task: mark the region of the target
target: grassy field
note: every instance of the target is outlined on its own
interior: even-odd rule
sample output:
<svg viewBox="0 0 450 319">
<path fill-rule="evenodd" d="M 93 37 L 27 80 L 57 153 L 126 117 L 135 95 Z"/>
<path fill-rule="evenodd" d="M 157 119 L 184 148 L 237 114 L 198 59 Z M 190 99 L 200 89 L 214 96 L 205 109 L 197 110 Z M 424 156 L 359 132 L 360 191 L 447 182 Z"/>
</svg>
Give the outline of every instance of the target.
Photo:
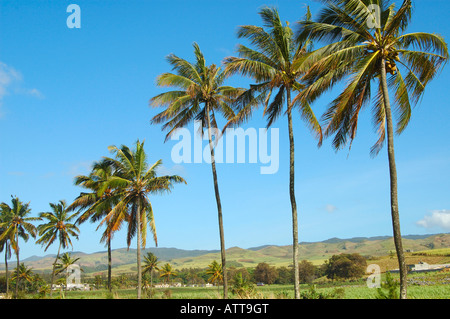
<svg viewBox="0 0 450 319">
<path fill-rule="evenodd" d="M 169 293 L 164 289 L 156 289 L 156 293 L 152 299 L 219 299 L 221 296 L 216 288 L 204 288 L 198 287 L 194 288 L 184 287 L 179 288 L 171 288 Z M 105 290 L 101 290 L 86 292 L 66 292 L 63 297 L 58 293 L 54 294 L 54 298 L 77 299 L 132 299 L 136 298 L 136 291 L 133 289 L 116 290 L 111 294 Z M 450 299 L 450 285 L 418 286 L 413 285 L 408 288 L 408 299 Z M 293 298 L 293 286 L 287 285 L 272 285 L 257 288 L 258 294 L 254 297 L 260 299 L 286 299 Z M 365 286 L 348 286 L 343 288 L 344 293 L 341 299 L 375 299 L 377 295 L 376 289 L 370 289 Z M 317 292 L 328 294 L 333 293 L 337 287 L 328 287 L 324 288 L 317 288 Z M 308 287 L 303 287 L 301 291 L 307 291 Z M 144 293 L 144 299 L 148 297 Z"/>
<path fill-rule="evenodd" d="M 444 272 L 440 272 L 420 273 L 408 274 L 408 299 L 450 299 L 450 271 Z M 316 285 L 316 292 L 325 295 L 330 296 L 334 294 L 333 298 L 344 299 L 375 299 L 377 296 L 377 290 L 372 288 L 368 288 L 364 280 L 360 280 L 355 282 L 338 282 Z M 154 299 L 218 299 L 222 296 L 217 287 L 176 287 L 168 289 L 164 288 L 154 289 L 154 294 L 150 297 L 145 290 L 142 294 L 143 298 Z M 69 291 L 64 293 L 56 292 L 53 293 L 53 298 L 76 299 L 132 299 L 136 298 L 136 289 L 117 289 L 110 293 L 104 289 L 89 291 Z M 294 292 L 293 285 L 267 285 L 263 286 L 257 286 L 252 298 L 261 299 L 290 299 L 294 297 Z M 303 284 L 301 287 L 301 293 L 307 293 L 310 289 L 309 285 Z M 239 298 L 231 293 L 230 297 L 234 299 Z M 384 282 L 385 275 L 382 275 L 382 279 Z M 392 275 L 398 279 L 398 275 Z M 32 299 L 33 296 L 26 296 Z"/>
<path fill-rule="evenodd" d="M 409 276 L 408 299 L 450 299 L 450 274 L 436 274 L 432 275 L 417 274 Z M 220 299 L 223 293 L 216 287 L 173 287 L 171 288 L 160 288 L 154 289 L 153 295 L 149 296 L 147 292 L 143 290 L 142 299 Z M 377 290 L 366 286 L 365 281 L 335 283 L 332 285 L 316 285 L 316 292 L 323 295 L 332 296 L 333 299 L 377 299 Z M 135 289 L 114 289 L 111 294 L 105 289 L 101 289 L 89 291 L 79 291 L 53 292 L 53 299 L 135 299 L 137 294 Z M 260 299 L 292 299 L 294 296 L 294 289 L 293 285 L 266 285 L 261 287 L 256 287 L 255 292 L 251 298 Z M 301 285 L 301 293 L 307 293 L 310 289 L 310 285 Z M 36 295 L 23 295 L 20 297 L 29 299 L 40 298 Z M 241 299 L 237 296 L 230 294 L 230 299 Z"/>
<path fill-rule="evenodd" d="M 408 273 L 408 299 L 450 299 L 450 268 L 445 271 L 422 273 Z M 377 290 L 368 288 L 364 279 L 354 282 L 347 281 L 339 282 L 331 282 L 318 279 L 315 284 L 317 294 L 334 298 L 349 299 L 373 299 L 377 297 Z M 219 299 L 222 295 L 216 287 L 209 288 L 195 287 L 181 287 L 179 288 L 166 288 L 154 289 L 150 296 L 146 290 L 142 293 L 143 298 L 160 299 Z M 135 289 L 114 289 L 112 293 L 102 289 L 89 291 L 83 291 L 53 292 L 53 298 L 76 299 L 135 299 L 137 294 Z M 425 262 L 431 264 L 450 264 L 450 247 L 428 250 L 420 250 L 406 253 L 406 264 L 414 264 Z M 294 297 L 294 290 L 292 285 L 268 285 L 255 287 L 255 292 L 250 298 L 267 299 L 288 299 Z M 398 264 L 397 258 L 392 254 L 387 256 L 375 256 L 367 260 L 367 264 L 375 264 L 380 266 L 382 274 L 382 280 L 384 280 L 386 271 L 396 268 Z M 255 267 L 256 261 L 260 261 L 260 252 L 254 252 L 250 255 L 242 249 L 235 247 L 232 251 L 238 261 L 249 267 Z M 289 252 L 279 247 L 269 246 L 262 249 L 273 258 L 285 257 Z M 191 262 L 198 266 L 199 259 L 204 264 L 213 257 L 208 254 L 189 260 L 185 260 L 180 264 L 185 265 Z M 135 264 L 127 264 L 115 268 L 126 273 L 135 271 L 130 266 Z M 300 293 L 307 294 L 310 290 L 310 285 L 302 285 Z M 22 295 L 21 298 L 40 298 L 36 295 Z M 323 260 L 315 259 L 316 264 L 321 264 Z M 393 274 L 394 278 L 398 279 L 398 274 Z M 231 299 L 239 297 L 231 294 Z"/>
<path fill-rule="evenodd" d="M 439 256 L 450 257 L 450 248 L 440 248 L 442 249 L 425 250 L 412 253 L 413 256 L 422 256 L 420 255 L 429 256 Z"/>
</svg>

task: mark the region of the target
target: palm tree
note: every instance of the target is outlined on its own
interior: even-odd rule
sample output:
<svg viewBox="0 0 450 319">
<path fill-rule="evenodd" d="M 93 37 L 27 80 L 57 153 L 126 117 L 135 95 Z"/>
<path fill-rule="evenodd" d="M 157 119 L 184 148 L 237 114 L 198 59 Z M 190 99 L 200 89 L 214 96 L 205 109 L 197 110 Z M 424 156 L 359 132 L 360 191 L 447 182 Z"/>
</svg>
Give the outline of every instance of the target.
<svg viewBox="0 0 450 319">
<path fill-rule="evenodd" d="M 69 272 L 69 268 L 70 266 L 75 264 L 80 258 L 73 258 L 70 253 L 67 252 L 58 257 L 55 267 L 55 274 L 59 275 L 63 273 L 67 274 L 66 275 L 66 282 L 67 284 L 67 279 Z M 80 271 L 83 271 L 82 267 L 81 269 L 80 267 Z"/>
<path fill-rule="evenodd" d="M 247 278 L 243 276 L 242 272 L 237 272 L 234 277 L 233 280 L 233 284 L 231 290 L 233 294 L 240 298 L 244 298 L 248 299 L 252 297 L 254 295 L 255 291 L 255 285 Z"/>
<path fill-rule="evenodd" d="M 11 279 L 17 283 L 19 282 L 19 279 L 23 284 L 23 289 L 24 287 L 25 289 L 26 283 L 32 283 L 35 277 L 31 267 L 27 267 L 24 263 L 21 263 L 18 268 L 14 269 L 13 275 Z"/>
<path fill-rule="evenodd" d="M 82 192 L 67 209 L 70 211 L 77 209 L 79 213 L 82 213 L 75 223 L 80 224 L 90 219 L 91 223 L 99 222 L 110 212 L 117 202 L 113 202 L 113 189 L 108 188 L 99 195 L 99 192 L 102 184 L 109 180 L 115 173 L 107 163 L 103 162 L 94 162 L 91 173 L 87 176 L 81 175 L 75 177 L 75 184 L 84 187 L 91 192 Z M 111 281 L 112 271 L 112 261 L 111 242 L 113 233 L 105 231 L 102 236 L 101 241 L 102 242 L 106 241 L 108 252 L 108 288 L 110 292 L 112 289 Z"/>
<path fill-rule="evenodd" d="M 129 279 L 127 275 L 123 273 L 121 274 L 120 274 L 118 279 L 119 283 L 122 286 L 120 287 L 124 287 L 127 288 L 129 283 Z"/>
<path fill-rule="evenodd" d="M 208 270 L 207 268 L 206 273 L 210 275 L 209 279 L 207 280 L 212 283 L 213 283 L 217 281 L 218 283 L 218 288 L 219 286 L 220 288 L 219 283 L 223 281 L 223 273 L 221 265 L 215 260 L 209 265 L 208 266 Z"/>
<path fill-rule="evenodd" d="M 144 265 L 142 270 L 142 274 L 144 275 L 147 273 L 151 274 L 150 275 L 150 282 L 151 288 L 153 285 L 153 270 L 159 270 L 158 263 L 158 257 L 152 253 L 150 252 L 149 251 L 145 257 L 144 255 Z"/>
<path fill-rule="evenodd" d="M 411 107 L 417 103 L 424 92 L 425 87 L 437 74 L 448 58 L 448 49 L 444 40 L 440 35 L 421 32 L 405 33 L 412 16 L 412 4 L 410 0 L 405 0 L 398 9 L 388 1 L 374 0 L 325 0 L 325 7 L 319 15 L 317 21 L 301 21 L 298 38 L 310 37 L 315 40 L 326 40 L 329 44 L 318 50 L 309 57 L 311 68 L 305 79 L 310 85 L 304 94 L 310 97 L 310 101 L 343 79 L 349 80 L 344 90 L 330 105 L 323 117 L 325 124 L 325 136 L 334 135 L 333 144 L 334 148 L 339 149 L 345 146 L 350 139 L 350 146 L 356 134 L 360 111 L 371 102 L 371 92 L 377 92 L 373 101 L 373 119 L 379 138 L 370 151 L 374 157 L 381 150 L 387 134 L 387 149 L 389 165 L 391 213 L 394 239 L 400 271 L 400 295 L 403 299 L 407 297 L 406 267 L 400 228 L 397 187 L 397 178 L 394 148 L 394 128 L 389 91 L 393 92 L 395 112 L 397 116 L 396 134 L 402 133 L 410 121 Z M 380 9 L 380 15 L 376 16 L 371 12 L 374 4 Z M 374 79 L 377 85 L 374 91 L 371 86 Z"/>
<path fill-rule="evenodd" d="M 94 278 L 94 284 L 97 289 L 98 289 L 102 286 L 103 282 L 102 276 L 100 275 L 96 275 Z"/>
<path fill-rule="evenodd" d="M 216 168 L 215 154 L 212 136 L 212 129 L 217 130 L 216 114 L 221 114 L 228 120 L 234 117 L 234 113 L 230 105 L 233 101 L 244 90 L 228 86 L 222 85 L 228 76 L 220 68 L 213 64 L 208 67 L 198 44 L 194 43 L 195 65 L 171 53 L 167 58 L 175 73 L 164 73 L 157 77 L 157 86 L 174 87 L 178 89 L 157 95 L 150 100 L 150 105 L 157 107 L 164 107 L 166 109 L 152 118 L 151 123 L 165 123 L 162 128 L 171 130 L 166 134 L 166 142 L 177 129 L 185 126 L 195 119 L 201 122 L 201 134 L 203 134 L 203 129 L 207 128 L 209 141 L 214 188 L 218 215 L 219 230 L 222 265 L 223 270 L 226 275 L 226 267 L 225 245 L 223 225 L 222 206 L 220 198 Z M 226 276 L 224 276 L 224 298 L 228 299 Z M 216 144 L 219 137 L 215 135 Z"/>
<path fill-rule="evenodd" d="M 277 9 L 265 7 L 259 13 L 263 21 L 264 27 L 249 25 L 239 27 L 237 34 L 239 38 L 247 38 L 256 49 L 252 49 L 242 45 L 238 46 L 239 57 L 228 57 L 224 60 L 227 74 L 239 74 L 250 77 L 257 82 L 237 99 L 237 116 L 229 123 L 235 125 L 249 118 L 253 111 L 260 105 L 264 105 L 264 113 L 267 117 L 267 127 L 270 127 L 283 112 L 285 105 L 288 122 L 290 153 L 289 190 L 292 216 L 293 238 L 293 257 L 295 284 L 295 297 L 300 298 L 298 268 L 299 257 L 298 252 L 298 232 L 297 207 L 295 195 L 294 178 L 295 174 L 294 139 L 292 116 L 292 111 L 294 107 L 299 109 L 300 115 L 318 139 L 320 147 L 322 137 L 320 125 L 313 112 L 310 105 L 299 94 L 292 100 L 291 95 L 304 91 L 305 85 L 300 81 L 304 71 L 303 61 L 310 51 L 311 45 L 309 40 L 299 41 L 295 40 L 289 24 L 283 26 Z M 308 8 L 306 19 L 310 16 Z M 273 91 L 277 91 L 274 97 Z"/>
<path fill-rule="evenodd" d="M 38 217 L 27 217 L 31 212 L 31 210 L 28 203 L 22 203 L 18 197 L 12 197 L 12 207 L 5 203 L 4 202 L 0 204 L 2 212 L 6 215 L 5 220 L 0 223 L 0 228 L 4 229 L 3 233 L 0 236 L 0 242 L 1 242 L 8 238 L 17 258 L 17 265 L 16 269 L 19 269 L 19 238 L 22 238 L 25 242 L 28 241 L 30 235 L 35 239 L 37 228 L 29 222 L 33 221 L 42 220 Z M 15 293 L 17 298 L 20 276 L 16 283 Z"/>
<path fill-rule="evenodd" d="M 11 257 L 11 247 L 9 238 L 5 237 L 4 240 L 0 241 L 0 252 L 5 252 L 5 272 L 6 292 L 7 297 L 9 294 L 9 278 L 8 265 L 8 261 Z M 7 221 L 8 219 L 8 210 L 3 210 L 2 206 L 0 206 L 0 224 Z M 0 227 L 0 237 L 3 232 L 4 232 L 6 228 L 4 227 Z"/>
<path fill-rule="evenodd" d="M 42 212 L 39 214 L 40 218 L 48 220 L 48 222 L 44 224 L 40 224 L 37 228 L 40 238 L 35 242 L 39 244 L 46 245 L 44 252 L 57 240 L 59 241 L 58 251 L 53 266 L 51 280 L 51 287 L 53 286 L 56 262 L 58 260 L 61 248 L 66 249 L 69 245 L 73 248 L 71 237 L 72 236 L 78 239 L 79 229 L 71 221 L 76 217 L 76 213 L 71 215 L 69 214 L 64 200 L 60 200 L 59 203 L 50 203 L 50 205 L 52 212 Z M 52 289 L 50 292 L 50 296 L 52 296 Z"/>
<path fill-rule="evenodd" d="M 169 282 L 171 277 L 176 276 L 178 275 L 173 268 L 169 263 L 166 263 L 160 270 L 161 272 L 160 277 L 165 277 L 165 281 L 168 282 Z"/>
<path fill-rule="evenodd" d="M 127 243 L 129 248 L 132 238 L 137 234 L 137 258 L 138 280 L 138 289 L 137 296 L 139 300 L 141 296 L 141 246 L 145 249 L 146 241 L 147 227 L 149 224 L 156 246 L 157 240 L 155 224 L 152 206 L 150 201 L 147 195 L 154 194 L 158 194 L 171 191 L 175 183 L 187 182 L 181 177 L 176 175 L 168 176 L 157 176 L 157 169 L 162 163 L 161 159 L 149 167 L 147 161 L 147 156 L 144 149 L 144 143 L 138 140 L 133 150 L 124 145 L 119 148 L 115 146 L 110 146 L 109 149 L 115 155 L 115 159 L 105 157 L 104 161 L 107 165 L 111 165 L 112 169 L 116 171 L 116 175 L 112 177 L 102 185 L 99 193 L 100 197 L 107 189 L 116 189 L 111 200 L 117 203 L 109 213 L 105 216 L 100 225 L 107 221 L 107 233 L 111 233 L 116 231 L 121 228 L 123 222 L 128 222 Z"/>
</svg>

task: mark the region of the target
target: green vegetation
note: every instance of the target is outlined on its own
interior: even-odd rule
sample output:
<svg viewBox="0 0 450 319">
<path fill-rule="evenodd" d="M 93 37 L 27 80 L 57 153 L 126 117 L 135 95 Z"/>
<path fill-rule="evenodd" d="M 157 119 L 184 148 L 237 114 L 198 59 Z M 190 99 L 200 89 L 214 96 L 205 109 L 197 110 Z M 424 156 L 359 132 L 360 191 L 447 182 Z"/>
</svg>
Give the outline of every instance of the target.
<svg viewBox="0 0 450 319">
<path fill-rule="evenodd" d="M 302 298 L 318 298 L 349 299 L 377 299 L 379 296 L 377 289 L 368 289 L 363 280 L 353 282 L 345 281 L 330 283 L 317 283 L 313 286 L 308 284 L 300 284 L 300 291 Z M 215 287 L 172 287 L 170 288 L 159 288 L 153 289 L 152 294 L 144 293 L 142 298 L 161 299 L 165 299 L 169 298 L 176 299 L 216 299 L 222 297 Z M 54 299 L 132 299 L 136 297 L 136 288 L 131 288 L 114 287 L 111 293 L 105 286 L 91 291 L 58 291 L 52 295 Z M 450 288 L 448 284 L 420 285 L 410 284 L 408 288 L 408 299 L 448 299 L 450 295 Z M 276 299 L 290 299 L 294 298 L 293 284 L 275 284 L 271 285 L 259 286 L 254 285 L 253 298 Z M 49 298 L 49 292 L 40 293 L 37 291 L 32 293 L 28 292 L 20 293 L 20 297 L 32 299 Z M 424 279 L 431 280 L 436 279 L 436 274 L 427 274 Z M 230 298 L 239 299 L 239 296 L 231 294 Z M 392 274 L 393 278 L 398 282 L 398 275 Z M 4 283 L 0 279 L 0 288 Z"/>
<path fill-rule="evenodd" d="M 40 218 L 32 217 L 28 217 L 31 213 L 31 208 L 29 207 L 29 203 L 24 203 L 17 197 L 10 196 L 12 197 L 12 207 L 5 203 L 0 203 L 0 212 L 2 216 L 0 226 L 2 232 L 0 235 L 0 242 L 11 245 L 16 255 L 17 262 L 15 280 L 16 284 L 15 293 L 17 297 L 19 290 L 19 286 L 21 277 L 18 273 L 20 268 L 19 247 L 19 238 L 23 239 L 26 243 L 30 236 L 36 239 L 37 231 L 36 227 L 31 222 L 40 220 Z M 9 255 L 6 251 L 4 255 Z M 5 277 L 9 277 L 7 273 Z"/>
<path fill-rule="evenodd" d="M 417 251 L 411 254 L 414 256 L 441 256 L 450 257 L 450 248 L 443 248 L 439 249 L 436 249 L 420 251 Z"/>
<path fill-rule="evenodd" d="M 399 276 L 388 272 L 381 275 L 381 289 L 367 288 L 366 275 L 357 269 L 367 260 L 356 254 L 341 254 L 330 257 L 325 264 L 316 266 L 306 260 L 299 262 L 300 299 L 354 299 L 365 298 L 390 299 L 399 297 Z M 159 299 L 182 298 L 220 298 L 222 285 L 220 264 L 214 261 L 207 268 L 175 268 L 169 263 L 156 269 L 152 255 L 147 255 L 142 279 L 143 285 L 143 298 Z M 112 277 L 111 292 L 104 275 L 87 276 L 82 274 L 82 282 L 89 284 L 90 291 L 66 291 L 62 288 L 50 295 L 49 285 L 50 273 L 40 275 L 34 273 L 32 268 L 26 266 L 22 263 L 18 271 L 21 282 L 18 297 L 23 298 L 57 298 L 122 299 L 135 297 L 137 282 L 136 271 L 127 274 L 123 273 Z M 254 268 L 230 267 L 228 273 L 230 285 L 230 297 L 239 299 L 254 298 L 283 299 L 295 297 L 292 265 L 288 267 L 283 266 L 277 267 L 260 262 Z M 448 270 L 428 273 L 409 273 L 408 278 L 411 298 L 448 298 L 450 294 L 450 274 Z M 67 266 L 73 263 L 74 259 L 63 253 L 57 266 L 60 277 L 55 283 L 64 285 Z M 3 275 L 0 279 L 0 292 L 5 289 L 5 278 Z M 372 260 L 368 262 L 378 262 L 390 256 L 383 256 L 378 260 Z M 15 284 L 16 276 L 15 272 L 11 279 Z M 329 271 L 338 269 L 337 275 Z M 215 288 L 208 283 L 215 282 Z"/>
<path fill-rule="evenodd" d="M 73 248 L 72 242 L 70 237 L 72 236 L 78 239 L 79 230 L 78 227 L 69 222 L 76 217 L 76 214 L 69 215 L 68 213 L 65 200 L 61 200 L 58 204 L 50 203 L 50 206 L 53 212 L 43 212 L 39 215 L 41 219 L 48 220 L 47 224 L 40 224 L 37 228 L 41 237 L 35 242 L 39 244 L 46 245 L 44 252 L 58 239 L 59 243 L 58 251 L 53 265 L 51 282 L 49 287 L 53 286 L 56 267 L 57 262 L 60 257 L 60 252 L 61 248 L 66 249 L 69 245 Z M 50 295 L 53 293 L 50 290 Z M 66 254 L 65 257 L 69 258 Z"/>
</svg>

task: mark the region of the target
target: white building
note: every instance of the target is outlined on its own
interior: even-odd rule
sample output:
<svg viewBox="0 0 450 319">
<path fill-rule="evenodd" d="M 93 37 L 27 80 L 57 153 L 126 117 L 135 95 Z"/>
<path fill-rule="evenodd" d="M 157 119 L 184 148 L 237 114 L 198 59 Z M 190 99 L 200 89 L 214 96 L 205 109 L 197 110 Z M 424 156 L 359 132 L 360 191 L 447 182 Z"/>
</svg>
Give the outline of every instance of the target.
<svg viewBox="0 0 450 319">
<path fill-rule="evenodd" d="M 450 268 L 450 264 L 430 264 L 421 261 L 417 264 L 411 264 L 407 265 L 408 271 L 409 272 L 425 272 L 438 271 L 442 270 L 446 268 Z M 400 269 L 394 269 L 389 272 L 395 273 L 400 271 L 398 270 Z"/>
</svg>

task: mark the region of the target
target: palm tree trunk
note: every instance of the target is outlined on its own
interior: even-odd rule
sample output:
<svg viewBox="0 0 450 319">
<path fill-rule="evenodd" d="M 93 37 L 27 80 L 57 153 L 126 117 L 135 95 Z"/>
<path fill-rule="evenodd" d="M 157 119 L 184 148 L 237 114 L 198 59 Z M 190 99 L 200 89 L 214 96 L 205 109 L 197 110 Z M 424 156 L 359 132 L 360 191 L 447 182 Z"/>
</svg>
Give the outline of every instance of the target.
<svg viewBox="0 0 450 319">
<path fill-rule="evenodd" d="M 150 272 L 151 286 L 152 289 L 153 287 L 153 269 L 151 269 Z"/>
<path fill-rule="evenodd" d="M 107 243 L 108 241 L 108 288 L 110 293 L 112 291 L 111 280 L 111 270 L 112 264 L 111 247 L 111 238 L 108 238 Z"/>
<path fill-rule="evenodd" d="M 393 134 L 393 124 L 388 90 L 386 76 L 385 60 L 381 59 L 381 82 L 385 107 L 385 111 L 387 127 L 388 145 L 388 153 L 390 176 L 390 186 L 391 208 L 391 214 L 393 227 L 394 241 L 396 249 L 399 266 L 400 276 L 400 299 L 407 299 L 407 272 L 400 229 L 400 225 L 398 204 L 397 181 L 397 176 L 395 159 Z"/>
<path fill-rule="evenodd" d="M 17 239 L 16 243 L 17 247 L 16 252 L 17 260 L 16 277 L 15 298 L 17 299 L 18 298 L 19 280 L 19 241 L 19 236 L 18 232 L 19 230 L 17 228 Z"/>
<path fill-rule="evenodd" d="M 5 248 L 5 271 L 6 289 L 6 296 L 8 296 L 9 292 L 9 283 L 8 262 L 7 264 L 8 256 L 8 249 L 9 249 L 8 245 L 8 241 L 6 241 Z"/>
<path fill-rule="evenodd" d="M 140 199 L 138 199 L 137 208 L 137 214 L 136 218 L 137 222 L 137 268 L 137 274 L 138 278 L 137 279 L 138 283 L 137 292 L 137 299 L 141 299 L 141 287 L 142 283 L 141 268 L 141 253 L 140 249 L 141 243 L 141 220 L 140 216 L 141 210 L 141 204 Z"/>
<path fill-rule="evenodd" d="M 219 230 L 220 238 L 221 254 L 223 275 L 224 299 L 228 299 L 228 289 L 227 276 L 226 265 L 225 246 L 223 225 L 222 210 L 219 192 L 217 176 L 215 164 L 214 149 L 212 140 L 212 136 L 210 119 L 209 108 L 206 104 L 206 112 L 208 128 L 209 146 L 210 144 L 211 162 L 214 183 L 214 187 L 218 213 Z"/>
<path fill-rule="evenodd" d="M 52 293 L 53 289 L 52 291 L 54 281 L 55 269 L 56 264 L 59 257 L 61 245 L 61 241 L 60 243 L 57 254 L 56 258 L 53 264 L 53 266 L 51 278 L 50 295 L 50 297 L 52 297 Z"/>
<path fill-rule="evenodd" d="M 290 89 L 287 89 L 288 119 L 289 140 L 290 148 L 290 161 L 289 184 L 289 189 L 292 212 L 293 241 L 293 254 L 294 276 L 294 282 L 295 298 L 300 299 L 299 278 L 299 263 L 298 230 L 297 208 L 295 196 L 294 179 L 295 173 L 294 164 L 295 160 L 294 153 L 294 142 L 293 129 L 291 109 L 290 110 L 291 102 Z"/>
</svg>

